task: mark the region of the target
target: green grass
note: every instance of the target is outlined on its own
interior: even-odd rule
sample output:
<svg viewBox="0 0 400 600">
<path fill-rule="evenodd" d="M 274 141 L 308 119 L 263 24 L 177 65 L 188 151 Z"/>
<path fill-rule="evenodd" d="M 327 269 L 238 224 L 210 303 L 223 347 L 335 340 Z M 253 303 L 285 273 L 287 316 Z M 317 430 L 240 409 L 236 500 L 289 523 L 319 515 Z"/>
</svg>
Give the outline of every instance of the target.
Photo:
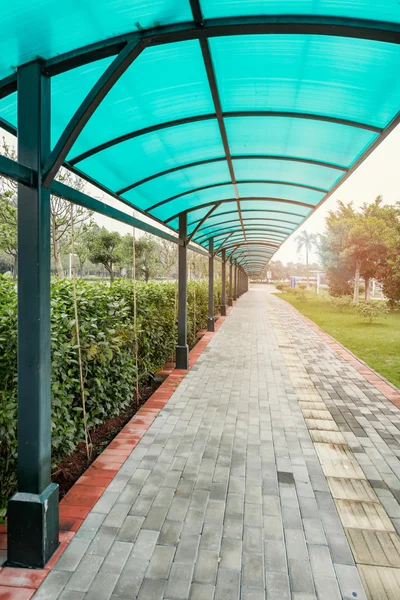
<svg viewBox="0 0 400 600">
<path fill-rule="evenodd" d="M 398 387 L 400 387 L 400 311 L 394 311 L 370 324 L 360 321 L 356 314 L 341 312 L 331 306 L 327 302 L 313 294 L 308 294 L 306 302 L 302 302 L 290 294 L 279 294 L 278 296 L 291 304 L 307 317 L 313 321 L 324 331 L 328 333 L 371 367 Z"/>
</svg>

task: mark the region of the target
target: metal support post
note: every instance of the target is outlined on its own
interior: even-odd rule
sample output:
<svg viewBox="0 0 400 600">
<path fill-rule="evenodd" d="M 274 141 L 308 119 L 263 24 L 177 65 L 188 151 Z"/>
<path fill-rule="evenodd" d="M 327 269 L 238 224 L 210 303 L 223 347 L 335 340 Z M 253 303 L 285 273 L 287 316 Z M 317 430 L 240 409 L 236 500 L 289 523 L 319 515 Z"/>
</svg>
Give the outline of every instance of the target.
<svg viewBox="0 0 400 600">
<path fill-rule="evenodd" d="M 209 243 L 209 275 L 208 298 L 208 331 L 213 333 L 214 329 L 214 258 L 213 254 L 214 250 L 214 242 L 213 238 L 210 238 Z"/>
<path fill-rule="evenodd" d="M 221 314 L 222 316 L 226 316 L 226 251 L 224 248 L 222 251 L 222 257 L 221 280 Z"/>
<path fill-rule="evenodd" d="M 234 276 L 233 295 L 233 300 L 236 301 L 238 296 L 237 295 L 237 279 L 238 281 L 237 272 L 238 270 L 236 264 L 234 266 Z"/>
<path fill-rule="evenodd" d="M 57 549 L 59 538 L 58 485 L 51 483 L 51 403 L 50 380 L 50 192 L 42 186 L 43 166 L 50 153 L 50 80 L 42 72 L 42 62 L 36 61 L 18 68 L 18 160 L 37 174 L 33 187 L 18 184 L 18 490 L 11 499 L 8 506 L 8 565 L 41 569 Z"/>
<path fill-rule="evenodd" d="M 187 213 L 181 213 L 179 217 L 179 236 L 185 243 L 179 246 L 178 253 L 178 343 L 176 347 L 176 368 L 187 370 L 189 366 L 189 351 L 187 343 L 187 243 Z"/>
<path fill-rule="evenodd" d="M 232 259 L 230 259 L 229 270 L 229 291 L 228 304 L 229 306 L 233 306 L 233 266 Z"/>
</svg>

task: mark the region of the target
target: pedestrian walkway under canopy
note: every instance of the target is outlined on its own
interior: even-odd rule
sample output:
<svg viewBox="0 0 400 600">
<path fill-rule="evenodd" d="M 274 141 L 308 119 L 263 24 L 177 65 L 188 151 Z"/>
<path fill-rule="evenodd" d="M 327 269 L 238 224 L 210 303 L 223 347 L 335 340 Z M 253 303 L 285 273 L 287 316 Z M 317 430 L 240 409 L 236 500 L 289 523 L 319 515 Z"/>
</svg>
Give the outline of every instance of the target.
<svg viewBox="0 0 400 600">
<path fill-rule="evenodd" d="M 159 414 L 144 435 L 119 470 L 33 598 L 37 600 L 133 600 L 353 600 L 397 600 L 400 588 L 400 411 L 376 386 L 383 387 L 377 376 L 375 385 L 348 362 L 298 313 L 259 284 L 243 295 Z M 135 430 L 134 422 L 113 445 L 113 452 L 123 448 Z"/>
<path fill-rule="evenodd" d="M 57 543 L 57 489 L 50 484 L 50 344 L 49 193 L 177 243 L 179 250 L 179 302 L 177 366 L 187 367 L 186 318 L 186 252 L 189 247 L 210 257 L 210 285 L 209 328 L 213 328 L 212 281 L 214 256 L 222 259 L 224 281 L 227 262 L 245 289 L 247 276 L 258 276 L 279 247 L 338 187 L 400 122 L 400 4 L 394 0 L 296 0 L 157 0 L 40 0 L 20 0 L 2 5 L 2 33 L 0 41 L 0 126 L 18 137 L 18 162 L 0 156 L 0 173 L 19 182 L 18 230 L 19 234 L 19 359 L 19 492 L 9 506 L 9 550 L 14 564 L 39 565 L 47 561 Z M 113 207 L 56 179 L 62 164 L 120 202 Z M 139 212 L 153 219 L 153 225 L 140 218 Z"/>
</svg>

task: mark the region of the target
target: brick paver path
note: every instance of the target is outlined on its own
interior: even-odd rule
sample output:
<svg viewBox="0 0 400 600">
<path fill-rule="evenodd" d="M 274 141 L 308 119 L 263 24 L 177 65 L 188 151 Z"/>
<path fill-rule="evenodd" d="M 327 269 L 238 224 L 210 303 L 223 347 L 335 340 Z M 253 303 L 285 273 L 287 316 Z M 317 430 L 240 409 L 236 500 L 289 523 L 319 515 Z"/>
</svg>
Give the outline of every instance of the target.
<svg viewBox="0 0 400 600">
<path fill-rule="evenodd" d="M 115 477 L 36 594 L 34 600 L 110 600 L 162 600 L 317 600 L 366 600 L 361 574 L 370 598 L 393 599 L 400 597 L 396 548 L 400 514 L 399 411 L 322 340 L 296 313 L 262 286 L 255 286 L 242 298 Z M 386 574 L 391 582 L 384 595 L 376 596 L 375 585 L 385 586 Z"/>
</svg>

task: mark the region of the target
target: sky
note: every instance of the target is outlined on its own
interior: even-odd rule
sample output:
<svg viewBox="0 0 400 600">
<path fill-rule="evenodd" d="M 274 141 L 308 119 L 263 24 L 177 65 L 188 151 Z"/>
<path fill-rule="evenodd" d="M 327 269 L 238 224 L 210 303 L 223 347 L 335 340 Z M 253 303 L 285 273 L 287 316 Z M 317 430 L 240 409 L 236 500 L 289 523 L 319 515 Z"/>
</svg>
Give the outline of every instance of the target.
<svg viewBox="0 0 400 600">
<path fill-rule="evenodd" d="M 280 260 L 285 263 L 290 262 L 304 262 L 304 256 L 296 251 L 296 237 L 302 230 L 306 230 L 310 233 L 323 233 L 325 226 L 325 217 L 328 211 L 335 208 L 338 199 L 347 202 L 353 201 L 354 206 L 359 207 L 365 202 L 372 202 L 378 195 L 382 195 L 385 204 L 393 204 L 400 200 L 400 124 L 364 162 L 312 216 L 293 234 L 288 238 L 274 256 L 272 260 Z M 132 232 L 132 228 L 123 224 L 97 214 L 96 219 L 100 226 L 123 233 Z M 123 211 L 127 212 L 127 207 L 113 198 L 108 197 L 95 187 L 88 184 L 85 192 L 110 204 Z M 0 134 L 5 136 L 9 143 L 15 144 L 15 138 L 0 129 Z M 143 221 L 151 222 L 151 220 L 138 214 Z M 313 254 L 309 260 L 316 260 L 317 256 Z M 158 227 L 167 230 L 157 223 L 154 224 Z M 136 235 L 140 236 L 139 229 Z"/>
</svg>

